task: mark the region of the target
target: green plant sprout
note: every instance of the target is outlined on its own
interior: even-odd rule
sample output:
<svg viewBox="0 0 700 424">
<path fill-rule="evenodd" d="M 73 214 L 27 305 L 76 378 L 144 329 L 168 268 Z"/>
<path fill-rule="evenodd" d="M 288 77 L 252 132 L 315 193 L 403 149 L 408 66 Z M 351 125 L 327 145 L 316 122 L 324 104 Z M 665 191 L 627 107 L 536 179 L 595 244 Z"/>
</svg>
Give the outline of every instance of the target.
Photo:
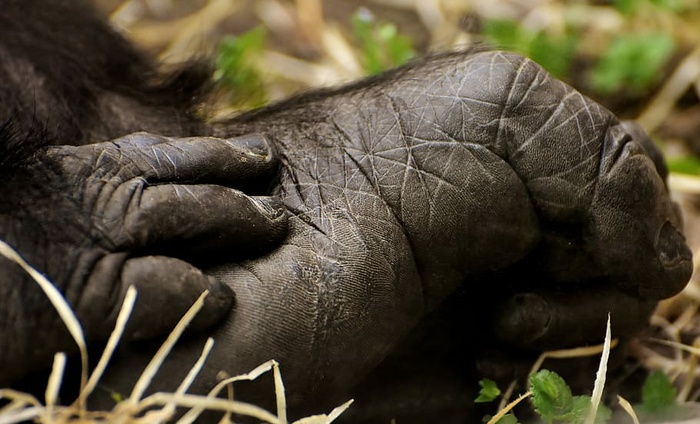
<svg viewBox="0 0 700 424">
<path fill-rule="evenodd" d="M 483 403 L 490 402 L 494 400 L 500 396 L 501 392 L 497 385 L 493 380 L 487 379 L 483 379 L 478 382 L 481 387 L 479 392 L 479 396 L 475 400 L 476 403 Z"/>
<path fill-rule="evenodd" d="M 355 38 L 359 45 L 361 56 L 361 61 L 365 71 L 368 75 L 373 75 L 400 65 L 415 57 L 416 53 L 409 38 L 400 34 L 393 23 L 377 22 L 369 10 L 362 8 L 352 16 L 352 25 Z"/>
<path fill-rule="evenodd" d="M 574 396 L 570 388 L 563 378 L 553 371 L 543 369 L 531 375 L 528 380 L 529 391 L 520 398 L 530 398 L 534 409 L 543 424 L 583 424 L 590 407 L 592 397 L 584 395 Z M 659 371 L 654 371 L 649 374 L 645 380 L 642 390 L 642 402 L 636 407 L 644 417 L 659 417 L 671 414 L 676 403 L 676 390 L 667 375 Z M 478 382 L 481 387 L 479 394 L 475 401 L 480 403 L 494 401 L 501 395 L 501 391 L 497 386 L 495 382 L 489 379 L 483 379 Z M 611 409 L 603 405 L 599 405 L 595 423 L 602 424 L 609 422 L 612 415 Z M 494 424 L 515 424 L 519 421 L 512 413 L 508 413 L 498 419 Z"/>
<path fill-rule="evenodd" d="M 543 422 L 547 424 L 560 423 L 583 424 L 591 404 L 591 397 L 583 395 L 573 396 L 570 388 L 560 376 L 554 372 L 547 370 L 541 370 L 529 377 L 530 390 L 532 394 L 532 402 L 534 409 L 540 416 Z M 595 423 L 606 423 L 612 414 L 611 410 L 605 406 L 599 405 Z"/>
</svg>

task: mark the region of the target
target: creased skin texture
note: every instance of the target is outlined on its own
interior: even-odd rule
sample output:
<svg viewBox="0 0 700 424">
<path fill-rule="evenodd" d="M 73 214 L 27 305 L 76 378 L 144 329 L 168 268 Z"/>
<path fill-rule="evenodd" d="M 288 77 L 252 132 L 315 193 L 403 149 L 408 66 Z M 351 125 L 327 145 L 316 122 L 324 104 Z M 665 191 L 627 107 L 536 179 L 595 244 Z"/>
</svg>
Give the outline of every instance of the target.
<svg viewBox="0 0 700 424">
<path fill-rule="evenodd" d="M 112 141 L 81 146 L 57 146 L 49 148 L 33 169 L 22 169 L 0 183 L 0 240 L 14 247 L 31 266 L 45 274 L 66 299 L 82 324 L 82 332 L 88 344 L 104 342 L 112 332 L 126 292 L 132 285 L 138 292 L 139 302 L 132 312 L 122 340 L 151 338 L 167 334 L 205 289 L 209 293 L 192 329 L 204 329 L 217 323 L 231 308 L 234 295 L 226 285 L 192 265 L 187 259 L 215 255 L 217 251 L 226 250 L 228 261 L 238 254 L 249 258 L 277 245 L 286 236 L 286 217 L 278 199 L 249 195 L 235 188 L 267 184 L 277 167 L 269 154 L 251 152 L 251 145 L 268 146 L 263 138 L 250 136 L 224 140 L 204 137 L 174 139 L 146 133 L 135 133 Z M 32 278 L 16 264 L 2 257 L 0 265 L 0 387 L 41 378 L 25 378 L 28 373 L 46 369 L 56 352 L 76 353 L 78 348 L 46 296 Z"/>
<path fill-rule="evenodd" d="M 238 264 L 224 264 L 209 271 L 227 281 L 237 295 L 233 314 L 212 335 L 218 343 L 194 391 L 210 388 L 220 369 L 231 375 L 247 371 L 272 357 L 281 363 L 291 405 L 342 400 L 421 320 L 459 287 L 470 286 L 470 277 L 535 259 L 544 278 L 540 290 L 557 283 L 577 287 L 605 280 L 610 286 L 645 305 L 678 292 L 691 276 L 690 252 L 678 230 L 680 221 L 664 187 L 665 170 L 648 140 L 635 140 L 609 111 L 552 77 L 527 58 L 503 52 L 443 54 L 356 85 L 305 96 L 239 117 L 214 128 L 219 137 L 260 131 L 274 145 L 283 164 L 276 192 L 291 214 L 289 235 L 282 246 L 263 258 Z M 178 348 L 155 389 L 164 389 L 184 375 L 185 363 L 193 361 L 204 340 L 194 340 Z M 124 368 L 117 366 L 114 373 L 123 384 Z M 550 248 L 564 244 L 570 247 L 565 254 Z M 567 228 L 566 235 L 558 236 L 558 228 Z M 634 267 L 627 266 L 631 257 L 636 258 Z"/>
<path fill-rule="evenodd" d="M 15 248 L 31 266 L 46 275 L 71 305 L 82 324 L 87 343 L 104 343 L 110 335 L 127 287 L 134 285 L 140 293 L 123 340 L 165 335 L 206 288 L 210 293 L 191 330 L 208 327 L 229 311 L 235 295 L 220 282 L 193 266 L 194 256 L 212 256 L 225 249 L 229 261 L 238 253 L 250 257 L 277 245 L 286 233 L 285 214 L 275 214 L 277 201 L 262 195 L 277 170 L 277 161 L 269 154 L 266 141 L 252 137 L 223 140 L 206 139 L 186 140 L 181 137 L 201 135 L 205 126 L 194 110 L 208 88 L 209 67 L 193 63 L 172 72 L 161 71 L 149 57 L 138 51 L 97 12 L 90 0 L 2 0 L 0 12 L 0 239 Z M 27 375 L 50 368 L 55 352 L 77 353 L 78 348 L 44 293 L 26 272 L 11 261 L 0 256 L 0 388 L 28 383 L 30 391 L 46 382 L 46 375 Z M 43 398 L 44 386 L 34 393 Z"/>
</svg>

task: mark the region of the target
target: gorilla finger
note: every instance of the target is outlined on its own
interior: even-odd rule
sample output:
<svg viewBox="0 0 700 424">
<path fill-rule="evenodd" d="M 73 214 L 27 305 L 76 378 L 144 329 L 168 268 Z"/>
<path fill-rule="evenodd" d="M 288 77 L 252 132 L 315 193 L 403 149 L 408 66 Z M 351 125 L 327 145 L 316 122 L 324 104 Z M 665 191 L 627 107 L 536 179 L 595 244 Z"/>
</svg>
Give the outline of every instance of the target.
<svg viewBox="0 0 700 424">
<path fill-rule="evenodd" d="M 277 164 L 273 159 L 269 145 L 263 136 L 254 134 L 228 139 L 223 139 L 211 137 L 167 138 L 163 142 L 151 145 L 147 148 L 140 147 L 138 141 L 139 137 L 153 137 L 149 134 L 136 134 L 129 136 L 135 145 L 134 162 L 138 171 L 134 176 L 141 177 L 150 182 L 171 182 L 175 181 L 208 182 L 235 186 L 248 185 L 257 180 L 269 178 L 275 171 Z"/>
<path fill-rule="evenodd" d="M 574 347 L 596 342 L 603 342 L 607 318 L 610 312 L 612 337 L 632 336 L 646 326 L 656 305 L 654 301 L 644 301 L 613 289 L 597 289 L 573 294 L 551 293 L 525 293 L 515 294 L 500 305 L 496 312 L 493 323 L 495 336 L 506 343 L 517 347 L 544 350 L 569 346 Z"/>
<path fill-rule="evenodd" d="M 237 190 L 215 185 L 160 185 L 146 187 L 141 194 L 138 202 L 132 202 L 132 206 L 125 215 L 123 233 L 127 238 L 128 248 L 144 248 L 150 252 L 163 250 L 167 252 L 181 252 L 184 245 L 188 253 L 214 252 L 225 247 L 227 256 L 239 250 L 250 253 L 263 251 L 281 241 L 286 234 L 287 226 L 287 216 L 279 200 L 272 197 L 259 197 L 249 196 Z"/>
<path fill-rule="evenodd" d="M 142 178 L 150 182 L 207 182 L 235 186 L 268 186 L 267 179 L 277 170 L 277 163 L 272 154 L 270 146 L 263 136 L 254 134 L 227 139 L 208 137 L 173 138 L 147 133 L 134 133 L 113 141 L 80 146 L 61 146 L 50 149 L 50 155 L 60 158 L 67 170 L 78 175 L 95 174 L 103 178 L 111 173 L 124 182 L 134 178 Z"/>
<path fill-rule="evenodd" d="M 653 162 L 657 171 L 662 179 L 665 181 L 668 176 L 668 169 L 662 152 L 654 143 L 645 131 L 635 121 L 627 120 L 623 120 L 621 123 L 622 128 L 640 145 Z"/>
<path fill-rule="evenodd" d="M 91 339 L 105 339 L 111 332 L 129 286 L 133 285 L 137 291 L 137 299 L 124 336 L 129 339 L 144 339 L 168 334 L 187 311 L 205 290 L 209 291 L 202 308 L 191 325 L 194 329 L 204 329 L 216 323 L 229 312 L 234 300 L 234 294 L 228 286 L 214 277 L 207 275 L 187 262 L 173 258 L 161 256 L 154 256 L 127 258 L 124 253 L 107 255 L 99 260 L 95 265 L 78 303 L 77 311 L 84 324 L 86 332 Z M 105 289 L 112 283 L 112 290 Z"/>
</svg>

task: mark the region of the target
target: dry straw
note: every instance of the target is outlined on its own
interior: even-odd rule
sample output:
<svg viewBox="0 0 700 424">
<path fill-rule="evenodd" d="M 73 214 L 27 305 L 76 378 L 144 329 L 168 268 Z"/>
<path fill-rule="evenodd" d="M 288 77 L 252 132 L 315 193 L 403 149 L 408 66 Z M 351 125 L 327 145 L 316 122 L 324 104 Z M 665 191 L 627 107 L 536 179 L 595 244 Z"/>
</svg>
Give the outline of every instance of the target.
<svg viewBox="0 0 700 424">
<path fill-rule="evenodd" d="M 0 389 L 0 398 L 10 402 L 0 410 L 0 424 L 14 424 L 32 420 L 44 424 L 106 423 L 113 424 L 145 424 L 167 422 L 173 419 L 177 408 L 184 408 L 188 410 L 176 423 L 193 423 L 205 410 L 222 411 L 228 417 L 233 414 L 255 418 L 264 423 L 287 424 L 287 412 L 286 397 L 279 364 L 273 360 L 265 363 L 248 373 L 224 380 L 205 396 L 188 394 L 187 390 L 206 363 L 206 359 L 214 344 L 211 338 L 206 341 L 200 356 L 174 393 L 157 393 L 144 397 L 152 380 L 188 325 L 199 311 L 208 292 L 204 291 L 171 332 L 142 373 L 129 396 L 118 404 L 110 411 L 89 411 L 86 407 L 87 399 L 99 382 L 123 333 L 137 298 L 136 290 L 132 287 L 128 289 L 114 328 L 98 363 L 90 375 L 88 371 L 87 349 L 81 324 L 72 309 L 58 289 L 43 275 L 30 265 L 7 243 L 0 241 L 0 254 L 21 266 L 43 290 L 59 314 L 79 348 L 82 366 L 80 395 L 73 404 L 66 406 L 58 404 L 58 396 L 63 378 L 66 360 L 65 353 L 56 353 L 52 369 L 45 392 L 45 400 L 43 404 L 32 395 L 9 389 Z M 234 400 L 232 386 L 236 381 L 253 380 L 269 371 L 273 371 L 277 408 L 276 415 L 256 405 Z M 351 400 L 328 413 L 307 417 L 294 422 L 294 424 L 329 424 L 340 416 L 351 404 Z M 229 388 L 229 399 L 219 398 L 219 393 L 225 388 Z"/>
</svg>

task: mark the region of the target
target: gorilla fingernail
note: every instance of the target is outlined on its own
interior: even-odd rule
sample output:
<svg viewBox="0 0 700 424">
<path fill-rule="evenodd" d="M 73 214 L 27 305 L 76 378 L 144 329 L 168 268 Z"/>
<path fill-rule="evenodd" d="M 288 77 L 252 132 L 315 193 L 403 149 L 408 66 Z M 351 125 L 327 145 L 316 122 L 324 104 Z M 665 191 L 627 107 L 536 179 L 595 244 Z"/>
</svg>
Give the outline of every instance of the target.
<svg viewBox="0 0 700 424">
<path fill-rule="evenodd" d="M 223 282 L 217 278 L 212 276 L 209 276 L 210 283 L 208 288 L 210 299 L 218 301 L 224 304 L 229 304 L 235 295 L 231 288 Z"/>
<path fill-rule="evenodd" d="M 270 146 L 266 140 L 262 135 L 256 134 L 250 134 L 230 139 L 233 143 L 242 147 L 246 149 L 255 155 L 262 156 L 269 156 L 271 152 L 270 151 Z"/>
</svg>

